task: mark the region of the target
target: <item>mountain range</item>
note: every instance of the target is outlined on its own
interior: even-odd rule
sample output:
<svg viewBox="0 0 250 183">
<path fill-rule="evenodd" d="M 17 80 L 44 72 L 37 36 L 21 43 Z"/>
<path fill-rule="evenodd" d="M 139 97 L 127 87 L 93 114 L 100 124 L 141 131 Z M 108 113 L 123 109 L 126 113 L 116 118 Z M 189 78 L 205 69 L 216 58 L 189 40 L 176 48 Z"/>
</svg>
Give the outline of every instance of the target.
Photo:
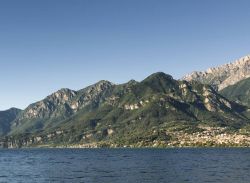
<svg viewBox="0 0 250 183">
<path fill-rule="evenodd" d="M 250 56 L 246 56 L 235 62 L 201 72 L 194 72 L 184 77 L 180 80 L 176 80 L 171 76 L 162 72 L 154 73 L 140 82 L 132 80 L 124 84 L 117 85 L 104 80 L 83 89 L 76 91 L 64 88 L 29 106 L 23 110 L 13 108 L 9 110 L 0 112 L 0 135 L 2 139 L 0 143 L 3 147 L 64 147 L 158 147 L 181 146 L 250 146 L 250 102 L 249 98 L 250 74 Z"/>
</svg>

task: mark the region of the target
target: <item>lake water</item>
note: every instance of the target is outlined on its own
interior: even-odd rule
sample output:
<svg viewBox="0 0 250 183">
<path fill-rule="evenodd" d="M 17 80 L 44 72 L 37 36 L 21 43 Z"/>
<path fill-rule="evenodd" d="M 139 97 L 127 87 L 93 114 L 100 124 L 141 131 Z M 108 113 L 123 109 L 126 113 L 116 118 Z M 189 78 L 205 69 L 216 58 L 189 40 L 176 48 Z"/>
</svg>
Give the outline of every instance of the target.
<svg viewBox="0 0 250 183">
<path fill-rule="evenodd" d="M 0 150 L 0 182 L 21 182 L 25 183 L 46 182 L 68 182 L 72 183 L 76 182 L 95 183 L 166 183 L 171 182 L 175 183 L 188 182 L 202 183 L 206 182 L 233 183 L 250 183 L 250 149 L 233 149 L 214 149 L 209 149 L 35 149 L 13 150 Z"/>
</svg>

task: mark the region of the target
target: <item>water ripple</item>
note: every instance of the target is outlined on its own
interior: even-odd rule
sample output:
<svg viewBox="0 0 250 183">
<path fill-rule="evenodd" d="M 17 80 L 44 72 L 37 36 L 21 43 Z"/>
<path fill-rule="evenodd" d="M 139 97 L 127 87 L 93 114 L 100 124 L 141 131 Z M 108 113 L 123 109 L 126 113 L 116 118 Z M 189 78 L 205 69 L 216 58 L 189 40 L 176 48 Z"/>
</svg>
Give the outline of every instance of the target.
<svg viewBox="0 0 250 183">
<path fill-rule="evenodd" d="M 26 183 L 33 182 L 86 182 L 101 183 L 105 182 L 120 183 L 142 183 L 189 182 L 211 182 L 226 183 L 235 182 L 248 183 L 250 179 L 250 149 L 211 149 L 206 149 L 129 149 L 39 149 L 13 150 L 0 150 L 0 182 L 22 182 Z"/>
</svg>

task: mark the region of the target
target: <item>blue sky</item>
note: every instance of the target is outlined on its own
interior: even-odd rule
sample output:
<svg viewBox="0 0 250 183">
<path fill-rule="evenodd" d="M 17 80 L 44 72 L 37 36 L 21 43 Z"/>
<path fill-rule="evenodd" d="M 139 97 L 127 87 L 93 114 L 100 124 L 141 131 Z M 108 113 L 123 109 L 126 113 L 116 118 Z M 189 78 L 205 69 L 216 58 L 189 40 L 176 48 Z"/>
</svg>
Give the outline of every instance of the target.
<svg viewBox="0 0 250 183">
<path fill-rule="evenodd" d="M 51 93 L 61 88 L 79 89 L 103 79 L 118 83 L 123 83 L 131 79 L 141 80 L 150 74 L 159 71 L 170 74 L 177 78 L 195 70 L 203 70 L 209 67 L 223 64 L 250 53 L 250 33 L 250 1 L 246 0 L 211 0 L 207 1 L 193 0 L 92 0 L 2 0 L 0 4 L 0 77 L 1 81 L 0 100 L 0 111 L 15 106 L 13 107 L 25 108 L 28 104 L 42 99 Z"/>
</svg>

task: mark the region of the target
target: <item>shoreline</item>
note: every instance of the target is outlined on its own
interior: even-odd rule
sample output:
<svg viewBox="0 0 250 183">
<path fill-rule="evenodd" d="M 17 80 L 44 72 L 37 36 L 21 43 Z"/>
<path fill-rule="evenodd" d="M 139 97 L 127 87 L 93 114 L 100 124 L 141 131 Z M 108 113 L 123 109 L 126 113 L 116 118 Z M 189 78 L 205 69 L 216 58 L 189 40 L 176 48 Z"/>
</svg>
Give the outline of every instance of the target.
<svg viewBox="0 0 250 183">
<path fill-rule="evenodd" d="M 1 149 L 7 149 L 11 150 L 11 149 L 15 150 L 20 149 L 136 149 L 164 149 L 186 149 L 239 149 L 250 148 L 250 146 L 211 146 L 175 146 L 157 147 L 150 146 L 134 147 L 128 147 L 130 146 L 124 147 L 99 147 L 97 146 L 93 147 L 87 146 L 89 147 L 83 146 L 70 145 L 68 146 L 55 146 L 43 145 L 39 145 L 37 146 L 32 146 L 16 147 L 4 148 L 0 148 Z"/>
</svg>

